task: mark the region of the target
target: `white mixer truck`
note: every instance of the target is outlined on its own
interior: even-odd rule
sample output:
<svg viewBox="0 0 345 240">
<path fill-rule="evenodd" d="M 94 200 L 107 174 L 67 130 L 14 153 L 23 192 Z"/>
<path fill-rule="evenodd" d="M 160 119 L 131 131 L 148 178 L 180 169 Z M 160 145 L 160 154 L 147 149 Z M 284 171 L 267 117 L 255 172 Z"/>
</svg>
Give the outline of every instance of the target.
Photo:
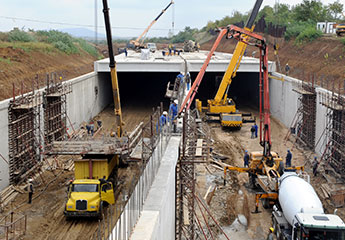
<svg viewBox="0 0 345 240">
<path fill-rule="evenodd" d="M 311 185 L 306 181 L 298 176 L 297 173 L 287 172 L 280 178 L 279 191 L 279 203 L 273 207 L 272 218 L 274 230 L 278 240 L 338 240 L 345 240 L 345 224 L 339 216 L 332 214 L 325 214 L 322 204 L 315 191 Z"/>
</svg>

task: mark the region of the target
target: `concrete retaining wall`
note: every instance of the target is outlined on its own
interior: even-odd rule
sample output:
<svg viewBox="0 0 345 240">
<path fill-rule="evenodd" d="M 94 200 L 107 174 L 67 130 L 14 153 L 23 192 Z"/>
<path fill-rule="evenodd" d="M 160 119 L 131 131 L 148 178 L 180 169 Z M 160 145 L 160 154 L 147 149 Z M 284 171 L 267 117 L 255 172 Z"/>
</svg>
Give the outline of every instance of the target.
<svg viewBox="0 0 345 240">
<path fill-rule="evenodd" d="M 66 81 L 72 85 L 72 92 L 67 97 L 67 112 L 70 122 L 67 120 L 67 126 L 71 132 L 72 130 L 71 123 L 76 130 L 82 122 L 90 119 L 95 116 L 105 108 L 112 100 L 111 83 L 109 78 L 109 74 L 98 74 L 93 72 L 70 80 Z M 8 99 L 0 102 L 0 134 L 1 140 L 0 149 L 0 153 L 7 161 L 9 160 L 8 127 L 8 108 L 10 99 Z M 0 191 L 9 185 L 9 166 L 0 156 Z M 42 107 L 40 111 L 44 111 Z M 43 131 L 43 124 L 42 127 L 42 133 Z M 39 90 L 43 91 L 44 89 Z"/>
<path fill-rule="evenodd" d="M 178 148 L 180 140 L 180 137 L 171 137 L 167 148 L 162 158 L 161 163 L 154 181 L 151 187 L 147 198 L 144 204 L 143 210 L 130 238 L 132 240 L 161 240 L 159 239 L 171 240 L 175 239 L 175 170 L 178 157 Z"/>
<path fill-rule="evenodd" d="M 291 125 L 298 108 L 298 100 L 299 94 L 292 90 L 297 88 L 301 85 L 301 81 L 297 79 L 277 73 L 272 73 L 272 75 L 279 78 L 283 77 L 285 81 L 281 81 L 274 79 L 270 79 L 270 96 L 271 112 L 272 116 L 276 118 L 282 122 L 288 129 Z M 316 104 L 316 117 L 315 150 L 317 154 L 322 155 L 324 150 L 326 141 L 324 131 L 326 127 L 326 118 L 327 108 L 320 103 L 320 98 L 321 94 L 330 93 L 329 91 L 324 89 L 320 87 L 316 87 L 315 90 L 317 95 Z"/>
</svg>

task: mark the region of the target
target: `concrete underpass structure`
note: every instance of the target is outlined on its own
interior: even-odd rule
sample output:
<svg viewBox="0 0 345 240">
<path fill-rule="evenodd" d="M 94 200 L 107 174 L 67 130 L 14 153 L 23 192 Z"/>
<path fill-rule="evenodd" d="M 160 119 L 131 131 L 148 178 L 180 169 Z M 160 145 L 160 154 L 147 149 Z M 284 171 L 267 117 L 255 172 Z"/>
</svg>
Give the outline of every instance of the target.
<svg viewBox="0 0 345 240">
<path fill-rule="evenodd" d="M 163 101 L 167 81 L 173 81 L 178 73 L 189 71 L 193 80 L 200 69 L 207 55 L 206 50 L 194 53 L 183 53 L 179 56 L 163 56 L 162 52 L 158 51 L 150 56 L 147 60 L 142 60 L 140 54 L 130 51 L 127 57 L 123 54 L 116 56 L 117 68 L 119 79 L 121 100 L 124 105 L 127 99 L 135 99 L 132 101 L 140 101 L 142 97 L 158 99 L 152 102 L 152 107 L 158 106 L 159 101 Z M 178 156 L 180 137 L 172 137 L 165 151 L 158 160 L 160 164 L 156 177 L 145 201 L 139 218 L 136 222 L 135 228 L 127 230 L 132 239 L 174 239 L 175 205 L 175 167 Z M 99 113 L 112 102 L 111 84 L 108 63 L 108 58 L 95 62 L 95 71 L 68 81 L 72 87 L 72 92 L 67 95 L 67 114 L 70 120 L 67 125 L 68 129 L 77 128 L 83 121 L 87 121 Z M 285 81 L 280 81 L 274 78 L 270 79 L 270 99 L 272 116 L 281 121 L 288 129 L 298 109 L 298 94 L 292 90 L 301 82 L 299 80 L 276 73 L 275 63 L 269 62 L 269 71 L 277 78 L 283 77 Z M 251 95 L 255 96 L 249 99 L 249 103 L 257 107 L 259 60 L 251 57 L 244 57 L 238 70 L 238 80 L 234 80 L 234 89 L 238 84 L 238 92 L 232 94 L 238 94 L 238 101 L 241 101 L 240 91 L 245 96 Z M 201 94 L 217 87 L 232 55 L 223 53 L 216 53 L 210 63 L 205 76 L 205 89 L 200 88 Z M 0 134 L 1 140 L 0 153 L 7 161 L 10 160 L 8 142 L 8 108 L 10 99 L 0 102 Z M 326 108 L 317 100 L 316 105 L 316 138 L 322 138 L 322 133 L 326 123 Z M 9 167 L 5 160 L 0 159 L 0 190 L 9 185 Z M 316 150 L 320 155 L 324 150 L 324 145 L 316 146 Z M 316 88 L 316 92 L 328 92 L 324 89 Z M 170 102 L 165 100 L 165 108 Z M 158 93 L 152 94 L 158 88 Z M 204 98 L 209 98 L 212 94 Z M 248 92 L 243 93 L 244 89 Z"/>
</svg>

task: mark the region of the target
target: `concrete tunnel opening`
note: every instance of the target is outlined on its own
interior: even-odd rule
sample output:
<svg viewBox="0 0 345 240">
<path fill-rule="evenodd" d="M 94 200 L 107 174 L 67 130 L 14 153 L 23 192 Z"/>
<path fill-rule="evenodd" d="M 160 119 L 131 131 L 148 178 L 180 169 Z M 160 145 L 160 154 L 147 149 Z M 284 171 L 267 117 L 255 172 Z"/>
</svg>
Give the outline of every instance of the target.
<svg viewBox="0 0 345 240">
<path fill-rule="evenodd" d="M 230 86 L 228 97 L 232 98 L 236 104 L 239 108 L 244 107 L 248 107 L 257 108 L 259 105 L 259 73 L 244 73 L 240 72 L 242 73 L 237 73 L 237 76 L 233 80 Z M 199 88 L 198 95 L 197 93 L 196 97 L 203 101 L 203 105 L 206 106 L 207 99 L 213 99 L 215 96 L 222 80 L 224 73 L 220 72 L 207 72 Z M 197 73 L 192 73 L 191 75 L 194 80 L 196 77 Z"/>
<path fill-rule="evenodd" d="M 121 104 L 124 112 L 127 109 L 145 109 L 149 111 L 158 106 L 163 102 L 164 110 L 168 110 L 170 102 L 170 99 L 166 98 L 165 95 L 166 89 L 168 82 L 174 83 L 178 72 L 118 72 L 118 77 L 120 92 Z M 244 73 L 240 72 L 232 81 L 229 92 L 229 97 L 233 98 L 239 108 L 246 107 L 257 108 L 259 105 L 259 73 Z M 213 99 L 218 89 L 224 73 L 220 72 L 207 72 L 204 76 L 196 97 L 203 101 L 203 104 L 206 105 L 207 99 Z M 111 90 L 111 84 L 110 73 L 99 73 L 105 81 L 105 89 Z M 194 81 L 198 73 L 193 71 L 191 74 L 192 81 Z M 109 99 L 110 106 L 113 106 L 113 100 Z"/>
</svg>

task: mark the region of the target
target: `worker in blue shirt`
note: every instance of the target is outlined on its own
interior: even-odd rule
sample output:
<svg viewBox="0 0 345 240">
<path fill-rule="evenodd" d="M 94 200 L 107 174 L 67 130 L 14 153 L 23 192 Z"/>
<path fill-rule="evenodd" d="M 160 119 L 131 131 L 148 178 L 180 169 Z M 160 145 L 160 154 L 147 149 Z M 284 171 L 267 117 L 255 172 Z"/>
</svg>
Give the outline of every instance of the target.
<svg viewBox="0 0 345 240">
<path fill-rule="evenodd" d="M 169 109 L 169 122 L 171 122 L 173 126 L 173 132 L 176 132 L 176 119 L 175 119 L 177 115 L 178 111 L 178 105 L 177 107 L 178 101 L 176 98 L 170 106 Z"/>
<path fill-rule="evenodd" d="M 188 71 L 186 75 L 187 90 L 189 91 L 190 87 L 191 81 L 190 73 Z"/>
<path fill-rule="evenodd" d="M 163 113 L 160 118 L 159 120 L 159 124 L 161 128 L 162 127 L 167 123 L 167 117 L 168 113 L 165 111 L 163 111 Z"/>
<path fill-rule="evenodd" d="M 156 128 L 157 132 L 161 132 L 162 131 L 164 126 L 166 125 L 167 121 L 167 117 L 168 113 L 165 111 L 164 110 L 161 116 L 160 115 L 159 121 L 156 125 Z"/>
<path fill-rule="evenodd" d="M 180 79 L 180 85 L 182 85 L 184 80 L 184 76 L 183 72 L 180 72 L 177 76 L 178 79 Z"/>
<path fill-rule="evenodd" d="M 258 136 L 258 127 L 256 123 L 256 121 L 254 125 L 255 133 L 255 138 L 259 137 Z"/>
<path fill-rule="evenodd" d="M 286 158 L 286 165 L 285 163 L 286 167 L 291 167 L 292 152 L 291 154 L 291 152 L 288 148 Z"/>
<path fill-rule="evenodd" d="M 249 167 L 249 155 L 247 150 L 245 150 L 244 161 L 244 167 Z"/>
<path fill-rule="evenodd" d="M 171 105 L 170 104 L 169 111 L 170 121 L 173 121 L 177 115 L 178 110 L 177 103 L 178 105 L 178 101 L 176 98 Z"/>
</svg>

